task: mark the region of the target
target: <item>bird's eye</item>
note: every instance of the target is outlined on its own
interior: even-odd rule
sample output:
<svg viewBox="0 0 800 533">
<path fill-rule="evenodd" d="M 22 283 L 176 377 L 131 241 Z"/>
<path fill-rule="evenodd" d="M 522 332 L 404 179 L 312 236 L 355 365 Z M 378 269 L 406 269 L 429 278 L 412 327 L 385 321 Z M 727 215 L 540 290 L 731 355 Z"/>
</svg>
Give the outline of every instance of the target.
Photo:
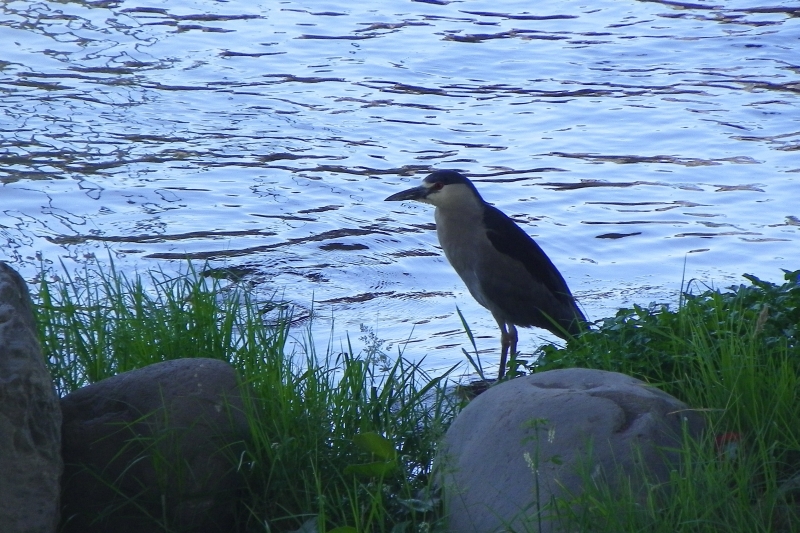
<svg viewBox="0 0 800 533">
<path fill-rule="evenodd" d="M 440 190 L 444 187 L 443 183 L 439 182 L 435 182 L 431 187 L 434 191 L 438 191 Z"/>
</svg>

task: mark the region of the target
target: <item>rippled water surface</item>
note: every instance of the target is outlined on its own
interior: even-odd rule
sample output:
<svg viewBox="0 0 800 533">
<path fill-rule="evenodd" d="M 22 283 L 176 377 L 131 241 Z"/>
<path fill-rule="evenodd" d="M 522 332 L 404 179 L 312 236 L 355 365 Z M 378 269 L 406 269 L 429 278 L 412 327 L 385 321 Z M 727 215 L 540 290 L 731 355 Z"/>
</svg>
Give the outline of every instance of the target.
<svg viewBox="0 0 800 533">
<path fill-rule="evenodd" d="M 0 4 L 0 257 L 33 278 L 41 255 L 58 271 L 111 255 L 122 270 L 185 269 L 187 257 L 216 267 L 240 267 L 261 291 L 295 303 L 300 317 L 313 306 L 318 316 L 312 328 L 317 345 L 343 346 L 346 333 L 358 347 L 363 323 L 392 350 L 410 338 L 405 355 L 437 368 L 461 361 L 468 342 L 455 311 L 458 304 L 475 332 L 487 361 L 495 362 L 499 344 L 494 320 L 471 298 L 440 252 L 429 205 L 382 202 L 385 197 L 417 183 L 431 168 L 457 168 L 470 175 L 486 199 L 514 217 L 547 250 L 592 320 L 611 315 L 621 305 L 675 300 L 683 278 L 719 287 L 741 282 L 745 272 L 778 282 L 783 268 L 800 269 L 800 6 L 797 2 L 715 1 L 489 1 L 275 2 L 6 1 Z M 526 329 L 519 348 L 530 354 L 546 335 Z"/>
</svg>

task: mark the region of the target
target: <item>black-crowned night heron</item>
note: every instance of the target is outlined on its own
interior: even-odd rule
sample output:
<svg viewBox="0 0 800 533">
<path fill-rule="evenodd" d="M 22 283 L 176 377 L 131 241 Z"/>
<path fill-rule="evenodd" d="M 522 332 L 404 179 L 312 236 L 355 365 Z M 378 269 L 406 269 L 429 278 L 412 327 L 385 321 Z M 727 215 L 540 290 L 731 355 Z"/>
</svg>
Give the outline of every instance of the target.
<svg viewBox="0 0 800 533">
<path fill-rule="evenodd" d="M 516 326 L 543 328 L 564 339 L 579 332 L 585 319 L 561 274 L 534 240 L 504 213 L 484 201 L 471 181 L 457 171 L 442 170 L 431 173 L 423 180 L 422 185 L 390 196 L 385 201 L 415 200 L 434 205 L 437 236 L 446 257 L 464 282 L 474 298 L 492 313 L 501 330 L 501 355 L 499 377 L 503 377 L 509 351 L 515 355 L 518 337 Z"/>
</svg>

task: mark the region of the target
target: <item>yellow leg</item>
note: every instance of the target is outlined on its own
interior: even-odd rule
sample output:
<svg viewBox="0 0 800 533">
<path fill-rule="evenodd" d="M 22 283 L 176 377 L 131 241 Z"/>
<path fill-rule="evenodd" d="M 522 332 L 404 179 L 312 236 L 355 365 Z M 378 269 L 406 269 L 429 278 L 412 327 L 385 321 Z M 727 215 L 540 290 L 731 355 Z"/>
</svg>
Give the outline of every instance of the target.
<svg viewBox="0 0 800 533">
<path fill-rule="evenodd" d="M 498 321 L 501 331 L 501 351 L 500 366 L 498 375 L 498 379 L 502 379 L 504 377 L 509 350 L 512 356 L 516 353 L 518 339 L 517 328 L 512 324 L 508 324 L 508 328 L 506 327 L 506 323 Z"/>
</svg>

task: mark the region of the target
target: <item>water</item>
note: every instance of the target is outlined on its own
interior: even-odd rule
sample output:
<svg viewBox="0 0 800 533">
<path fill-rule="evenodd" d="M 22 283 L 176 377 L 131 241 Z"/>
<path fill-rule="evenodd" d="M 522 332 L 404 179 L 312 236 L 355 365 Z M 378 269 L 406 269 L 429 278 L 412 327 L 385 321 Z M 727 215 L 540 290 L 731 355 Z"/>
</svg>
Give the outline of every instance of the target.
<svg viewBox="0 0 800 533">
<path fill-rule="evenodd" d="M 197 2 L 4 2 L 0 7 L 0 244 L 0 256 L 32 279 L 42 256 L 56 271 L 111 257 L 124 272 L 185 269 L 186 257 L 212 268 L 240 267 L 260 291 L 295 303 L 298 317 L 314 309 L 313 335 L 319 347 L 341 349 L 349 337 L 359 351 L 378 337 L 392 354 L 408 340 L 405 355 L 436 369 L 464 360 L 460 348 L 469 346 L 455 308 L 459 306 L 476 334 L 486 363 L 497 362 L 498 332 L 490 314 L 473 301 L 439 251 L 430 206 L 382 202 L 386 196 L 415 184 L 433 168 L 459 168 L 473 178 L 484 197 L 520 222 L 558 265 L 589 317 L 596 320 L 634 303 L 675 302 L 683 279 L 722 288 L 743 281 L 742 272 L 780 282 L 783 269 L 800 269 L 800 173 L 800 7 L 794 2 L 645 2 L 614 0 L 587 2 L 407 2 Z M 519 348 L 529 354 L 549 335 L 525 329 Z M 304 326 L 297 327 L 296 342 L 304 343 Z"/>
</svg>

